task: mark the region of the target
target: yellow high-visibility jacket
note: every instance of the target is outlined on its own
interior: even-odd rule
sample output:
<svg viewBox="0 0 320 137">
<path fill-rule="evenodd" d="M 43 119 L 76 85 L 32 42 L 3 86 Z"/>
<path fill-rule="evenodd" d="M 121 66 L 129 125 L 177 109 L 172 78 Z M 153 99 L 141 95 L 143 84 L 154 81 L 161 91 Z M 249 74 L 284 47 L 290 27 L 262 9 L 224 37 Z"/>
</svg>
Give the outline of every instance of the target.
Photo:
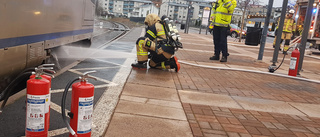
<svg viewBox="0 0 320 137">
<path fill-rule="evenodd" d="M 291 33 L 296 30 L 296 24 L 293 18 L 290 18 L 286 17 L 284 21 L 283 30 L 283 32 Z M 278 23 L 277 30 L 280 22 L 280 19 L 279 17 Z"/>
<path fill-rule="evenodd" d="M 236 0 L 218 0 L 218 6 L 215 12 L 214 17 L 214 25 L 224 27 L 228 27 L 231 21 L 233 12 L 237 4 Z"/>
</svg>

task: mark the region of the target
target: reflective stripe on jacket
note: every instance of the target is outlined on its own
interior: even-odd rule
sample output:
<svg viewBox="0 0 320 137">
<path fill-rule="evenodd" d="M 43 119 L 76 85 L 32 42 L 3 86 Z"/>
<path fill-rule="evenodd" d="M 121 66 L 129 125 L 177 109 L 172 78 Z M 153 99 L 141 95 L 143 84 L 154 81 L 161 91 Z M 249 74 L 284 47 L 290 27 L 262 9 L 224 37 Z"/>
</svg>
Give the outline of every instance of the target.
<svg viewBox="0 0 320 137">
<path fill-rule="evenodd" d="M 155 42 L 154 40 L 158 37 L 162 38 L 162 39 L 166 39 L 166 37 L 164 29 L 162 24 L 158 22 L 156 22 L 156 23 L 147 28 L 147 30 L 145 36 L 146 38 L 147 36 L 150 40 Z M 161 39 L 157 39 L 160 40 L 161 40 Z"/>
<path fill-rule="evenodd" d="M 228 27 L 231 21 L 233 12 L 237 4 L 236 0 L 218 0 L 218 6 L 215 12 L 214 17 L 214 25 L 224 27 Z"/>
<path fill-rule="evenodd" d="M 283 32 L 286 32 L 290 33 L 294 31 L 295 31 L 295 27 L 296 25 L 295 21 L 291 18 L 285 18 L 283 28 Z M 277 29 L 278 27 L 280 22 L 279 20 L 278 24 Z M 280 21 L 280 18 L 279 19 Z"/>
</svg>

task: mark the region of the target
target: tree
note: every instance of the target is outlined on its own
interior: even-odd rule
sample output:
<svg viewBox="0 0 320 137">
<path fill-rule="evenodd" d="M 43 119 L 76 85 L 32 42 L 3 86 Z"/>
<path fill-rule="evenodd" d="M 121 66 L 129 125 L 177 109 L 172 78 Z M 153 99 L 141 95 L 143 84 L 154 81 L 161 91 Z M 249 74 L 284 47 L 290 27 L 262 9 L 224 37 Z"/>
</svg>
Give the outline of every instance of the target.
<svg viewBox="0 0 320 137">
<path fill-rule="evenodd" d="M 237 7 L 241 10 L 243 14 L 242 13 L 241 29 L 240 33 L 239 42 L 241 42 L 243 27 L 244 29 L 244 20 L 246 17 L 245 18 L 246 12 L 247 10 L 251 10 L 249 9 L 253 7 L 251 6 L 258 5 L 260 4 L 260 0 L 237 0 L 237 5 L 238 3 Z"/>
</svg>

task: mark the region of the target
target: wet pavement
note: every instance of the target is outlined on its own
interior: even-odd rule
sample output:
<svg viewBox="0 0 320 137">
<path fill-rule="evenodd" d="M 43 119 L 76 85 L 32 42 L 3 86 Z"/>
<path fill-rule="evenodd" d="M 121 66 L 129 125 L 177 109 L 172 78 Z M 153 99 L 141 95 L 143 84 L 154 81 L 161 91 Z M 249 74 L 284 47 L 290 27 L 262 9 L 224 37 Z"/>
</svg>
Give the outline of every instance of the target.
<svg viewBox="0 0 320 137">
<path fill-rule="evenodd" d="M 96 27 L 94 34 L 96 34 L 92 41 L 90 49 L 86 41 L 77 42 L 59 47 L 54 49 L 53 53 L 57 55 L 59 59 L 55 61 L 56 66 L 58 63 L 62 70 L 52 79 L 50 113 L 50 121 L 49 136 L 69 136 L 68 131 L 65 124 L 62 119 L 61 114 L 61 101 L 63 92 L 68 82 L 73 79 L 77 78 L 86 71 L 96 70 L 98 72 L 90 74 L 91 76 L 96 78 L 96 81 L 89 79 L 89 82 L 95 85 L 94 102 L 96 110 L 103 110 L 103 114 L 99 115 L 99 111 L 94 113 L 96 117 L 93 122 L 96 126 L 93 130 L 98 132 L 101 130 L 102 135 L 106 125 L 105 123 L 99 125 L 98 123 L 107 121 L 110 117 L 104 115 L 112 112 L 112 107 L 103 106 L 103 108 L 99 109 L 99 103 L 108 102 L 108 105 L 117 103 L 117 97 L 111 97 L 109 92 L 106 92 L 107 89 L 109 91 L 122 84 L 117 79 L 125 80 L 127 78 L 120 75 L 123 75 L 122 70 L 129 68 L 123 65 L 128 57 L 132 58 L 136 55 L 131 53 L 134 45 L 136 38 L 133 37 L 136 31 L 140 33 L 140 29 L 131 29 L 132 33 L 125 36 L 116 41 L 107 43 L 109 40 L 119 34 L 119 32 L 113 32 L 111 33 L 104 28 Z M 12 97 L 14 102 L 8 103 L 0 115 L 0 122 L 6 124 L 0 124 L 0 128 L 6 130 L 1 130 L 0 137 L 8 137 L 25 136 L 25 123 L 26 119 L 25 112 L 25 97 L 26 91 L 24 90 L 14 97 Z M 76 58 L 73 52 L 79 52 L 76 54 L 81 54 L 85 55 L 93 51 L 99 51 L 100 57 L 95 54 L 90 58 Z M 70 111 L 71 101 L 71 91 L 69 91 L 67 95 L 66 108 L 66 112 Z M 113 53 L 118 53 L 119 55 L 111 54 Z M 108 118 L 105 121 L 104 118 Z M 93 135 L 94 136 L 100 136 L 98 135 Z M 129 62 L 135 61 L 133 60 Z"/>
</svg>

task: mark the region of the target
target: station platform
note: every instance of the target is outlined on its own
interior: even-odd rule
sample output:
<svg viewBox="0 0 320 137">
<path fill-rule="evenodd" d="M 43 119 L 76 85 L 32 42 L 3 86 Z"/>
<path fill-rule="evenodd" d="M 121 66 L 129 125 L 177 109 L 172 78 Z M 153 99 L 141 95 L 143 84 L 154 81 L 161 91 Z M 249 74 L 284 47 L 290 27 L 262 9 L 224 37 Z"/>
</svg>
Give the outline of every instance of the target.
<svg viewBox="0 0 320 137">
<path fill-rule="evenodd" d="M 180 71 L 176 73 L 174 70 L 156 70 L 158 69 L 139 70 L 129 69 L 128 78 L 123 84 L 119 98 L 104 134 L 105 137 L 133 136 L 134 137 L 148 136 L 157 137 L 212 137 L 224 136 L 237 137 L 288 136 L 292 137 L 297 136 L 320 136 L 320 60 L 311 56 L 306 56 L 303 65 L 303 71 L 298 78 L 287 76 L 290 60 L 290 54 L 286 57 L 282 66 L 274 73 L 269 73 L 267 68 L 271 64 L 273 49 L 271 44 L 267 45 L 264 54 L 263 61 L 257 61 L 259 48 L 258 46 L 247 46 L 242 43 L 235 42 L 231 39 L 228 40 L 228 47 L 230 55 L 227 62 L 223 63 L 216 61 L 209 60 L 209 57 L 213 56 L 213 43 L 211 35 L 192 33 L 188 34 L 181 32 L 182 42 L 184 48 L 175 53 L 178 58 L 181 65 Z M 279 64 L 283 55 L 279 53 L 279 59 Z"/>
</svg>

